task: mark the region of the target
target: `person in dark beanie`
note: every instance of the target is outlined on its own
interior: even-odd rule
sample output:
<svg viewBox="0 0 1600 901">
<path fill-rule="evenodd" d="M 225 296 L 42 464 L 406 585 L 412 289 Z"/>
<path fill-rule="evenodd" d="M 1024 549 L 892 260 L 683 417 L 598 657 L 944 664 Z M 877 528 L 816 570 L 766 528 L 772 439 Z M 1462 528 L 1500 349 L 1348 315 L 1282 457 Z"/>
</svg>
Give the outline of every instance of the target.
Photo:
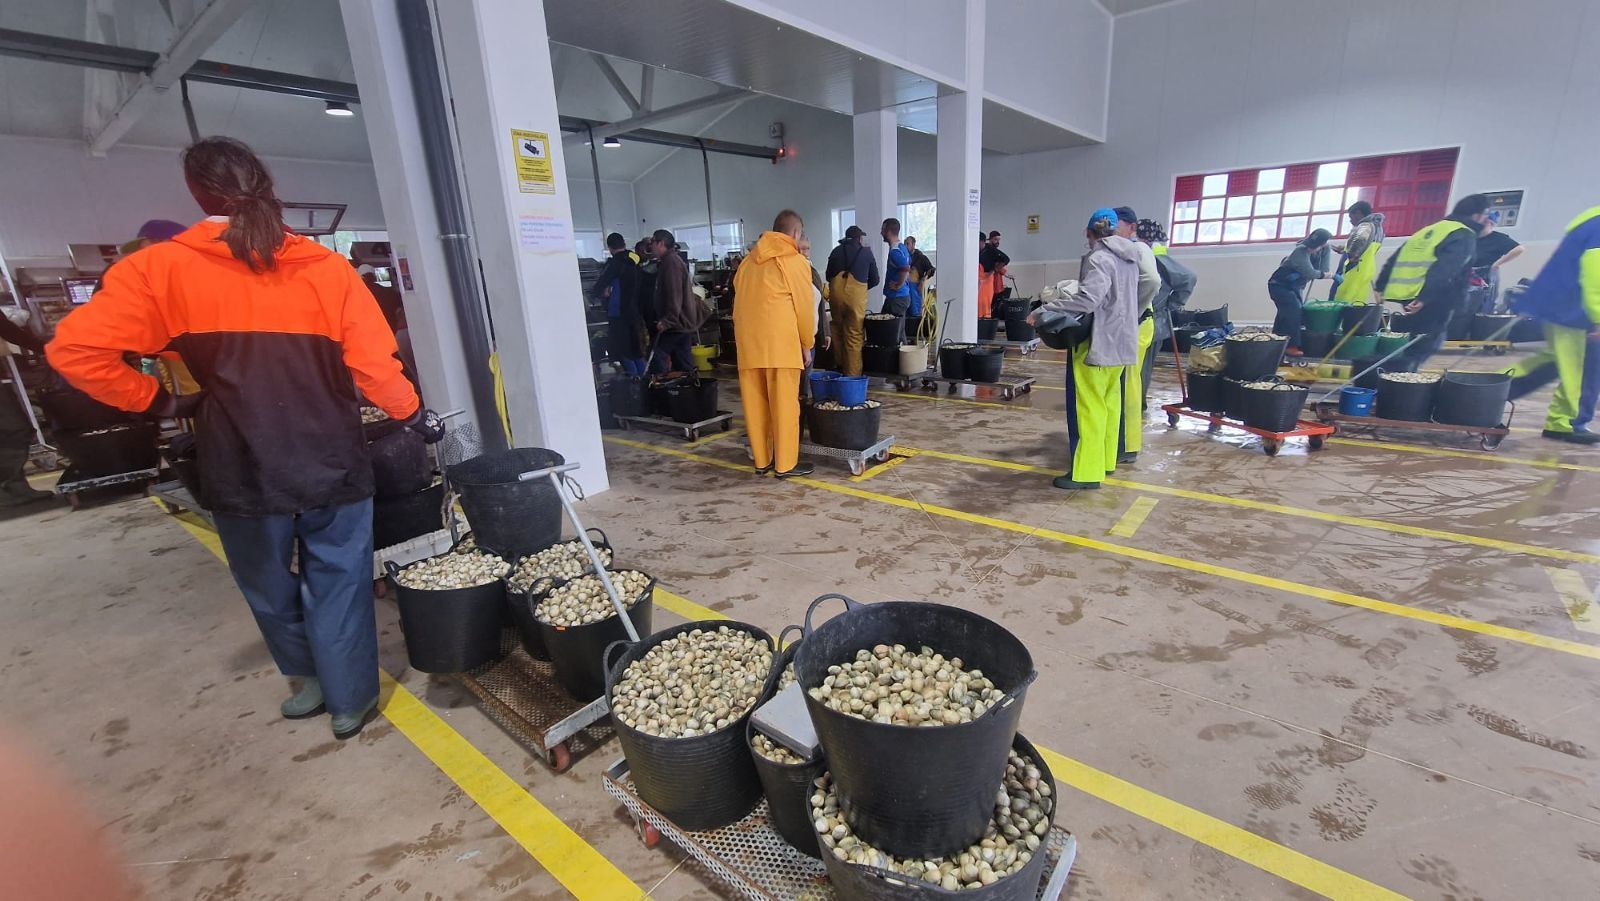
<svg viewBox="0 0 1600 901">
<path fill-rule="evenodd" d="M 1425 336 L 1406 352 L 1407 359 L 1418 367 L 1444 345 L 1450 319 L 1465 307 L 1469 267 L 1476 249 L 1477 235 L 1488 218 L 1489 200 L 1484 194 L 1473 194 L 1459 199 L 1449 217 L 1417 230 L 1385 264 L 1375 283 L 1385 300 L 1404 304 L 1410 333 Z"/>
<path fill-rule="evenodd" d="M 611 233 L 606 240 L 610 258 L 591 288 L 590 295 L 605 308 L 607 317 L 609 349 L 612 359 L 629 375 L 645 375 L 645 360 L 642 350 L 641 327 L 643 323 L 637 304 L 638 267 L 628 250 L 625 239 L 620 233 Z"/>
</svg>

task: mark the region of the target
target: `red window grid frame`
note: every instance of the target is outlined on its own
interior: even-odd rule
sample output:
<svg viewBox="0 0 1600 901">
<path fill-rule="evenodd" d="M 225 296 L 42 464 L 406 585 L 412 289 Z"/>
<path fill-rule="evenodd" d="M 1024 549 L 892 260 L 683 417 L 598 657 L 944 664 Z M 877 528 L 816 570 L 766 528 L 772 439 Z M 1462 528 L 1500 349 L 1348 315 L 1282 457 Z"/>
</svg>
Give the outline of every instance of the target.
<svg viewBox="0 0 1600 901">
<path fill-rule="evenodd" d="M 1285 168 L 1283 193 L 1316 189 L 1317 170 L 1326 163 L 1349 162 L 1345 187 L 1369 188 L 1374 211 L 1385 213 L 1385 235 L 1405 237 L 1445 216 L 1461 149 L 1457 147 L 1292 164 L 1265 166 L 1177 177 L 1174 184 L 1173 211 L 1179 202 L 1203 200 L 1203 182 L 1208 176 L 1227 175 L 1226 197 L 1256 194 L 1261 171 Z M 1256 245 L 1293 242 L 1295 238 L 1276 238 L 1269 240 L 1221 241 L 1196 241 L 1181 245 L 1187 247 Z M 1340 237 L 1348 233 L 1349 225 L 1340 210 Z M 1194 225 L 1198 234 L 1200 218 L 1182 223 Z M 1174 217 L 1168 224 L 1169 233 L 1179 224 Z M 1275 217 L 1280 223 L 1284 217 L 1281 212 Z"/>
</svg>

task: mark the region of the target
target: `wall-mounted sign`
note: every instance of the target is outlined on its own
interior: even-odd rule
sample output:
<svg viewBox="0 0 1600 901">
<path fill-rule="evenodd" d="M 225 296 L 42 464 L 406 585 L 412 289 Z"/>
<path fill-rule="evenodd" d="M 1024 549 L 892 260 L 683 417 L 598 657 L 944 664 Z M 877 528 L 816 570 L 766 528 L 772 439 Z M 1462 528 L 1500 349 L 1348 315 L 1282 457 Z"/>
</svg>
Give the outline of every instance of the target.
<svg viewBox="0 0 1600 901">
<path fill-rule="evenodd" d="M 968 192 L 967 225 L 969 230 L 979 229 L 981 198 L 980 188 L 971 188 Z"/>
<path fill-rule="evenodd" d="M 1521 189 L 1512 191 L 1486 192 L 1490 205 L 1490 217 L 1502 228 L 1517 226 L 1524 193 Z"/>
<path fill-rule="evenodd" d="M 549 139 L 546 133 L 512 129 L 513 155 L 520 193 L 555 194 L 555 189 L 552 164 L 549 158 Z"/>
<path fill-rule="evenodd" d="M 1026 227 L 1026 231 L 1031 234 L 1040 232 L 1041 226 L 1041 219 L 1040 214 L 1031 214 L 1027 216 Z"/>
</svg>

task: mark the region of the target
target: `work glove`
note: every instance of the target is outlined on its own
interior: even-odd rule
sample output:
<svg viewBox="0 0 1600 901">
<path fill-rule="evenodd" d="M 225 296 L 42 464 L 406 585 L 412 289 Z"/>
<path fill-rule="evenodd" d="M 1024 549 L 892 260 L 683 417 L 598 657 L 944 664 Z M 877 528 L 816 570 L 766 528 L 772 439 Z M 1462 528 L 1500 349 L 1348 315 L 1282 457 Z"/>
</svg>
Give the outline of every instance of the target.
<svg viewBox="0 0 1600 901">
<path fill-rule="evenodd" d="M 151 404 L 146 410 L 146 415 L 156 419 L 188 419 L 194 417 L 206 399 L 207 393 L 203 391 L 193 394 L 174 396 L 167 392 L 164 387 L 158 387 L 157 393 Z"/>
<path fill-rule="evenodd" d="M 426 444 L 433 444 L 443 439 L 445 432 L 443 419 L 434 411 L 424 408 L 420 409 L 402 424 L 420 435 Z"/>
</svg>

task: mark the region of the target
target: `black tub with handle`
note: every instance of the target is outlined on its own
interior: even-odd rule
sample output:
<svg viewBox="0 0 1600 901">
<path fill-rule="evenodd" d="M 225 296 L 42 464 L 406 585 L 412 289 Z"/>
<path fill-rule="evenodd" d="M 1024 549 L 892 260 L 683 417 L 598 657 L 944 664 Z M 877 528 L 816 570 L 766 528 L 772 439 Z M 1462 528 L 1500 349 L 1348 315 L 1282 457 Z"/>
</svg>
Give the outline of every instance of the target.
<svg viewBox="0 0 1600 901">
<path fill-rule="evenodd" d="M 400 544 L 406 541 L 444 529 L 444 484 L 440 482 L 416 492 L 401 497 L 373 498 L 373 526 L 374 548 L 380 549 Z"/>
<path fill-rule="evenodd" d="M 835 409 L 820 408 L 814 405 L 807 408 L 806 419 L 812 442 L 825 447 L 860 451 L 871 447 L 878 442 L 881 428 L 881 406 L 872 405 Z"/>
<path fill-rule="evenodd" d="M 1364 335 L 1374 334 L 1381 330 L 1384 311 L 1380 305 L 1371 304 L 1367 305 L 1347 305 L 1340 312 L 1342 330 L 1345 334 Z"/>
<path fill-rule="evenodd" d="M 1220 374 L 1210 373 L 1190 373 L 1186 380 L 1187 393 L 1186 402 L 1191 409 L 1212 413 L 1222 413 L 1225 409 L 1222 397 L 1222 382 L 1224 377 Z"/>
<path fill-rule="evenodd" d="M 951 342 L 947 340 L 939 349 L 938 355 L 941 377 L 949 379 L 966 379 L 966 352 L 978 345 Z"/>
<path fill-rule="evenodd" d="M 506 613 L 503 583 L 498 580 L 480 585 L 456 589 L 423 589 L 407 587 L 399 582 L 398 575 L 402 569 L 389 560 L 384 565 L 396 593 L 401 627 L 411 668 L 427 673 L 453 673 L 471 670 L 498 658 L 500 654 L 500 636 Z M 478 551 L 496 553 L 479 544 Z"/>
<path fill-rule="evenodd" d="M 866 317 L 864 321 L 865 343 L 869 345 L 888 346 L 897 346 L 901 343 L 904 321 L 901 317 L 873 318 L 874 314 Z"/>
<path fill-rule="evenodd" d="M 1195 326 L 1197 330 L 1225 327 L 1229 321 L 1227 304 L 1213 310 L 1193 311 L 1189 315 L 1188 324 Z"/>
<path fill-rule="evenodd" d="M 1021 316 L 1009 317 L 1005 320 L 1005 330 L 1008 341 L 1029 341 L 1037 337 L 1035 327 L 1028 323 L 1026 314 Z"/>
<path fill-rule="evenodd" d="M 1222 415 L 1235 420 L 1242 420 L 1245 413 L 1243 390 L 1246 381 L 1223 376 L 1221 380 L 1220 397 L 1222 408 Z"/>
<path fill-rule="evenodd" d="M 1002 372 L 1005 351 L 1003 347 L 976 346 L 968 348 L 965 353 L 964 368 L 967 380 L 989 383 L 999 381 Z"/>
<path fill-rule="evenodd" d="M 1308 394 L 1308 388 L 1279 383 L 1270 388 L 1253 388 L 1247 384 L 1240 389 L 1244 410 L 1243 421 L 1250 427 L 1275 432 L 1286 432 L 1294 429 Z"/>
<path fill-rule="evenodd" d="M 1319 358 L 1326 357 L 1332 349 L 1338 338 L 1332 333 L 1304 331 L 1300 339 L 1299 346 L 1305 356 Z"/>
<path fill-rule="evenodd" d="M 807 610 L 805 638 L 795 659 L 796 680 L 807 693 L 806 704 L 838 792 L 842 814 L 862 840 L 896 856 L 935 857 L 957 852 L 978 840 L 989 824 L 1029 684 L 1037 677 L 1028 648 L 1007 629 L 967 609 L 920 602 L 884 602 L 864 605 L 837 594 L 818 597 Z M 979 669 L 1003 694 L 1003 698 L 970 722 L 930 727 L 877 723 L 833 710 L 809 695 L 828 674 L 828 667 L 852 660 L 857 651 L 880 644 L 930 647 L 948 658 L 961 657 L 969 670 Z M 819 604 L 832 598 L 844 601 L 847 611 L 814 628 L 810 620 Z"/>
<path fill-rule="evenodd" d="M 1249 340 L 1230 338 L 1225 341 L 1225 376 L 1239 380 L 1254 380 L 1272 376 L 1276 373 L 1288 344 L 1288 338 L 1280 338 L 1269 340 Z"/>
<path fill-rule="evenodd" d="M 997 334 L 998 328 L 1002 321 L 994 318 L 978 318 L 978 340 L 995 340 Z"/>
<path fill-rule="evenodd" d="M 495 548 L 508 559 L 515 560 L 550 546 L 560 539 L 563 511 L 556 487 L 546 477 L 522 483 L 518 477 L 523 473 L 560 465 L 566 461 L 559 453 L 545 448 L 525 447 L 479 455 L 448 468 L 447 477 L 459 494 L 463 510 L 482 546 Z"/>
<path fill-rule="evenodd" d="M 818 838 L 809 809 L 809 799 L 814 789 L 813 781 L 826 770 L 825 759 L 819 751 L 811 760 L 796 764 L 781 763 L 765 757 L 752 747 L 751 754 L 769 808 L 769 821 L 777 833 L 798 850 L 814 858 L 821 856 Z M 785 667 L 792 661 L 801 643 L 797 641 L 783 648 L 779 655 L 776 669 L 780 680 Z M 780 632 L 778 642 L 781 646 L 789 630 L 801 631 L 801 626 L 791 625 Z M 752 724 L 748 724 L 745 743 L 750 744 L 756 732 Z M 779 691 L 775 682 L 772 694 L 763 703 Z"/>
<path fill-rule="evenodd" d="M 698 376 L 688 376 L 669 381 L 666 387 L 671 417 L 675 422 L 686 423 L 703 422 L 717 415 L 719 382 L 714 379 L 701 380 Z"/>
<path fill-rule="evenodd" d="M 697 832 L 731 824 L 749 813 L 762 796 L 762 786 L 751 757 L 745 731 L 753 707 L 724 727 L 702 735 L 674 738 L 651 735 L 630 727 L 619 717 L 613 715 L 613 724 L 641 799 L 683 829 Z M 724 627 L 748 633 L 773 646 L 771 635 L 755 626 L 736 621 L 694 621 L 659 632 L 637 643 L 616 642 L 603 653 L 607 664 L 606 697 L 611 698 L 625 669 L 661 642 L 696 629 L 711 631 Z M 777 653 L 774 648 L 773 664 L 758 698 L 769 693 L 776 678 Z"/>
<path fill-rule="evenodd" d="M 1386 360 L 1381 356 L 1364 357 L 1353 362 L 1350 376 L 1355 380 L 1353 384 L 1358 387 L 1376 390 L 1379 386 L 1380 375 L 1385 372 L 1414 372 L 1417 364 L 1413 359 L 1402 354 L 1390 357 Z"/>
<path fill-rule="evenodd" d="M 1020 871 L 979 888 L 950 890 L 883 869 L 839 860 L 833 853 L 822 854 L 829 876 L 829 883 L 841 899 L 875 901 L 918 901 L 929 898 L 958 898 L 969 901 L 1034 901 L 1038 896 L 1048 856 L 1044 844 L 1046 837 L 1041 837 L 1041 844 Z M 1040 753 L 1019 732 L 1011 747 L 1024 759 L 1039 768 L 1040 782 L 1050 786 L 1051 808 L 1049 822 L 1054 822 L 1060 795 L 1050 769 Z"/>
<path fill-rule="evenodd" d="M 1380 376 L 1377 389 L 1375 415 L 1382 419 L 1425 422 L 1430 420 L 1433 411 L 1438 382 L 1402 382 Z"/>
<path fill-rule="evenodd" d="M 1511 340 L 1510 336 L 1519 317 L 1513 314 L 1493 314 L 1481 313 L 1473 317 L 1470 333 L 1471 339 L 1481 341 L 1491 340 L 1504 341 Z"/>
<path fill-rule="evenodd" d="M 1433 419 L 1440 423 L 1491 428 L 1502 425 L 1512 380 L 1510 373 L 1446 371 L 1438 384 L 1433 407 Z"/>
<path fill-rule="evenodd" d="M 536 582 L 522 599 L 529 615 L 533 619 L 558 680 L 575 701 L 587 703 L 604 694 L 606 689 L 606 670 L 603 654 L 614 642 L 631 640 L 622 621 L 613 611 L 609 617 L 594 623 L 574 626 L 557 626 L 539 620 L 535 612 L 552 590 L 567 582 L 544 579 Z M 650 635 L 653 616 L 653 593 L 657 579 L 651 577 L 635 603 L 627 611 L 634 630 L 642 639 Z M 613 605 L 608 596 L 606 602 L 608 608 Z"/>
<path fill-rule="evenodd" d="M 537 660 L 547 661 L 551 659 L 538 623 L 534 616 L 529 602 L 531 590 L 518 591 L 511 586 L 509 573 L 504 581 L 506 601 L 512 621 L 523 647 L 529 656 Z M 596 527 L 585 529 L 597 551 L 612 551 L 612 566 L 607 569 L 615 568 L 615 554 L 604 531 Z M 585 556 L 585 566 L 588 572 L 592 572 L 592 564 L 588 563 Z M 513 564 L 520 562 L 520 557 Z"/>
<path fill-rule="evenodd" d="M 362 429 L 367 442 L 374 475 L 375 496 L 381 498 L 405 496 L 427 488 L 435 476 L 423 437 L 396 420 L 386 419 L 373 423 L 363 424 Z"/>
<path fill-rule="evenodd" d="M 862 348 L 863 371 L 870 374 L 898 377 L 899 359 L 899 348 L 898 344 L 887 346 L 868 344 Z"/>
</svg>

